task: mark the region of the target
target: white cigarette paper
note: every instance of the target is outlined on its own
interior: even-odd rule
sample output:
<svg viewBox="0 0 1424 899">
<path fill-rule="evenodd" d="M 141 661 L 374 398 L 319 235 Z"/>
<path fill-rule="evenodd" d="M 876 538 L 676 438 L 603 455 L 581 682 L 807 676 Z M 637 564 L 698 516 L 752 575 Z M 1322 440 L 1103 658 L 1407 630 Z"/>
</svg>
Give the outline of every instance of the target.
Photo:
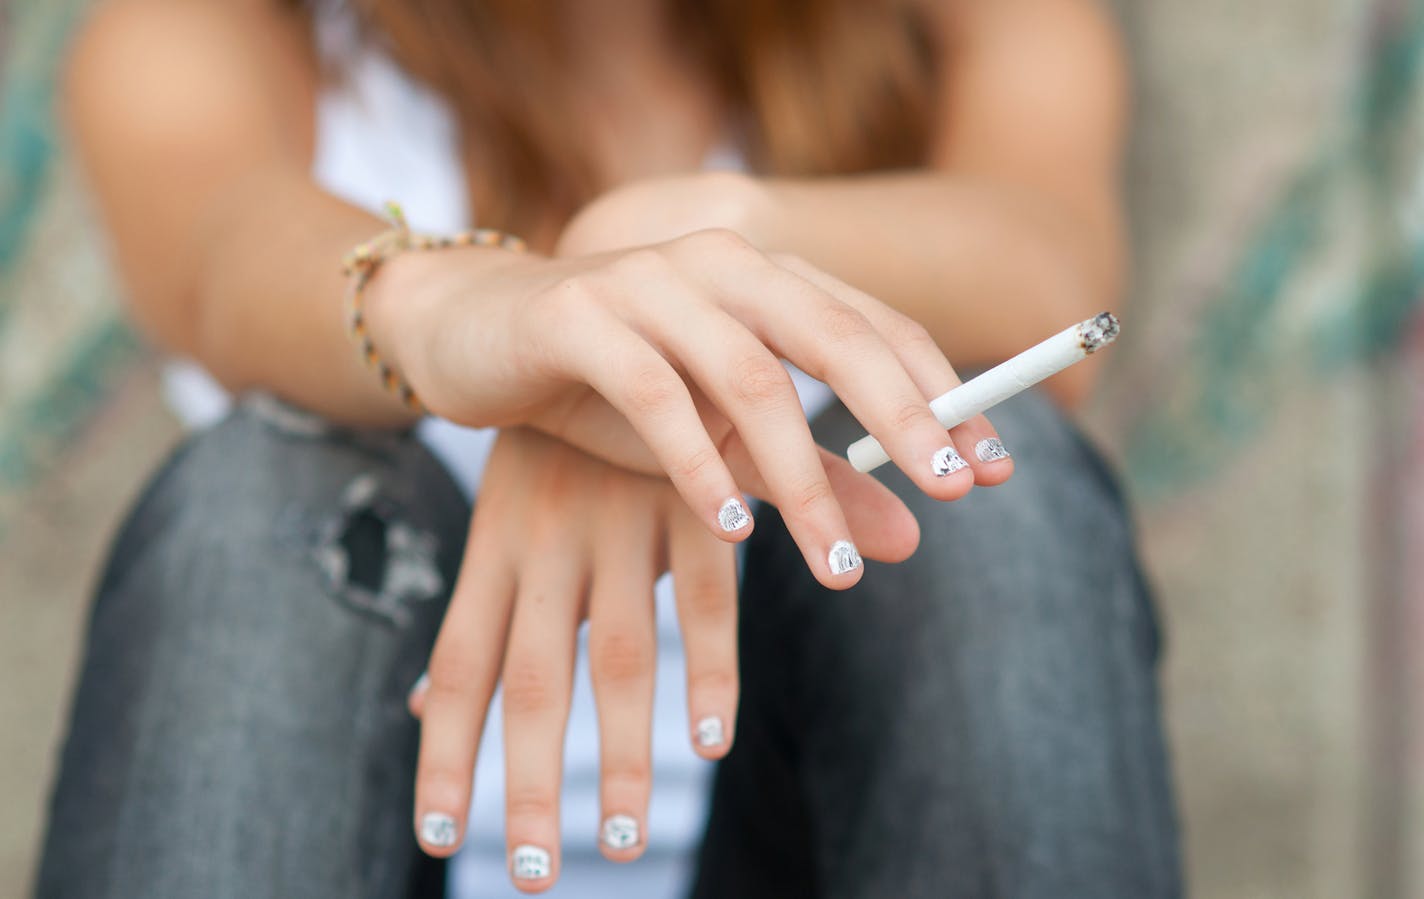
<svg viewBox="0 0 1424 899">
<path fill-rule="evenodd" d="M 1072 326 L 931 401 L 929 406 L 940 423 L 947 429 L 958 425 L 1086 358 L 1114 341 L 1120 333 L 1119 321 L 1110 312 L 1103 313 Z M 891 460 L 875 437 L 868 435 L 856 441 L 848 448 L 847 456 L 853 467 L 862 472 L 869 472 Z"/>
</svg>

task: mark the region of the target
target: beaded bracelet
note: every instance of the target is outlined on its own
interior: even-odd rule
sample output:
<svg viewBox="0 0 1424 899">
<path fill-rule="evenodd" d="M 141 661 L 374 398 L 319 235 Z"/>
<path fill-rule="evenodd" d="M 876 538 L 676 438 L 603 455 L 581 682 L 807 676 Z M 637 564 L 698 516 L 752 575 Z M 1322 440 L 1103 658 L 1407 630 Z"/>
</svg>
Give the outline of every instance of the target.
<svg viewBox="0 0 1424 899">
<path fill-rule="evenodd" d="M 384 210 L 393 227 L 376 237 L 353 248 L 343 259 L 342 270 L 351 279 L 346 295 L 346 308 L 348 332 L 366 365 L 376 371 L 384 388 L 395 395 L 410 409 L 422 412 L 423 407 L 410 385 L 382 358 L 370 336 L 364 314 L 364 292 L 367 285 L 386 261 L 407 250 L 428 250 L 464 246 L 496 247 L 522 253 L 528 248 L 522 239 L 499 230 L 484 228 L 463 231 L 445 237 L 411 233 L 400 205 L 387 201 Z"/>
</svg>

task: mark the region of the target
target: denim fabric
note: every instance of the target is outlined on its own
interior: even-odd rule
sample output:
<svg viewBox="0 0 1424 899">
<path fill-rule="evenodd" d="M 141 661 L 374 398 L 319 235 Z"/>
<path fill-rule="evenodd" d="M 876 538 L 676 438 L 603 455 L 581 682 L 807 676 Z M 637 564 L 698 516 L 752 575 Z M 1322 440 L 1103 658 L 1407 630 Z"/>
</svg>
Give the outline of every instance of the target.
<svg viewBox="0 0 1424 899">
<path fill-rule="evenodd" d="M 1137 562 L 1122 498 L 1102 460 L 1045 400 L 1027 393 L 995 409 L 991 417 L 1017 462 L 1012 481 L 947 505 L 928 499 L 897 471 L 878 472 L 918 516 L 922 543 L 910 561 L 894 566 L 869 562 L 861 584 L 840 594 L 818 586 L 771 509 L 761 511 L 744 573 L 741 632 L 743 692 L 735 750 L 719 767 L 708 831 L 701 851 L 696 899 L 720 897 L 952 897 L 956 899 L 1118 899 L 1179 896 L 1182 892 L 1177 830 L 1155 678 L 1160 632 Z M 814 430 L 821 444 L 840 449 L 864 432 L 840 406 L 818 419 Z"/>
<path fill-rule="evenodd" d="M 947 506 L 925 501 L 897 474 L 886 477 L 919 515 L 925 539 L 914 560 L 898 566 L 871 565 L 861 586 L 840 595 L 817 587 L 771 509 L 763 510 L 746 561 L 741 638 L 744 694 L 735 749 L 719 769 L 694 893 L 699 897 L 1172 897 L 1180 894 L 1176 830 L 1155 687 L 1156 627 L 1120 497 L 1098 458 L 1043 400 L 1026 395 L 999 408 L 994 417 L 1019 465 L 1012 483 Z M 404 709 L 405 692 L 422 670 L 454 579 L 469 511 L 441 465 L 410 435 L 346 433 L 260 396 L 244 400 L 221 425 L 185 443 L 154 480 L 118 536 L 96 600 L 37 884 L 40 897 L 438 897 L 440 867 L 422 858 L 412 838 L 410 816 L 417 728 Z M 837 406 L 816 421 L 826 445 L 844 447 L 858 428 Z"/>
</svg>

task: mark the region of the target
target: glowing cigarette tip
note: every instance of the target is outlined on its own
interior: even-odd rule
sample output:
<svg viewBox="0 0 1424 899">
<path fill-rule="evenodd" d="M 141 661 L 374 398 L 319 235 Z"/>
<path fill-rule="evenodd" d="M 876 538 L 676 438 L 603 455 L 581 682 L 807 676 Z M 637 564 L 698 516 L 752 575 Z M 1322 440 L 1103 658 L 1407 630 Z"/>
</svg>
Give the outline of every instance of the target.
<svg viewBox="0 0 1424 899">
<path fill-rule="evenodd" d="M 1113 342 L 1120 334 L 1120 322 L 1109 312 L 1104 312 L 1067 329 L 931 401 L 930 407 L 939 422 L 947 429 L 954 427 L 1069 367 Z M 890 460 L 880 443 L 869 434 L 849 446 L 847 457 L 857 470 L 868 472 Z"/>
</svg>

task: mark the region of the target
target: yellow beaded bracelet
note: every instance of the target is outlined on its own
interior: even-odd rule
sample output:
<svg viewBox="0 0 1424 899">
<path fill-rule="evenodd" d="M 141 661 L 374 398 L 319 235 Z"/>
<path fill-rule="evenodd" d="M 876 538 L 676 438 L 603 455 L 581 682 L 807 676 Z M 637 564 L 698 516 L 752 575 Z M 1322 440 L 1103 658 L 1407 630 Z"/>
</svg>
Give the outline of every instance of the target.
<svg viewBox="0 0 1424 899">
<path fill-rule="evenodd" d="M 346 308 L 348 332 L 366 365 L 376 371 L 385 389 L 395 395 L 409 408 L 422 412 L 423 407 L 411 386 L 382 358 L 370 336 L 364 314 L 364 290 L 386 260 L 408 250 L 428 250 L 464 246 L 494 247 L 519 252 L 527 250 L 525 242 L 516 236 L 494 229 L 482 228 L 463 231 L 445 237 L 411 233 L 400 205 L 387 201 L 385 211 L 392 227 L 374 238 L 355 247 L 343 258 L 342 271 L 350 280 L 346 296 Z"/>
</svg>

